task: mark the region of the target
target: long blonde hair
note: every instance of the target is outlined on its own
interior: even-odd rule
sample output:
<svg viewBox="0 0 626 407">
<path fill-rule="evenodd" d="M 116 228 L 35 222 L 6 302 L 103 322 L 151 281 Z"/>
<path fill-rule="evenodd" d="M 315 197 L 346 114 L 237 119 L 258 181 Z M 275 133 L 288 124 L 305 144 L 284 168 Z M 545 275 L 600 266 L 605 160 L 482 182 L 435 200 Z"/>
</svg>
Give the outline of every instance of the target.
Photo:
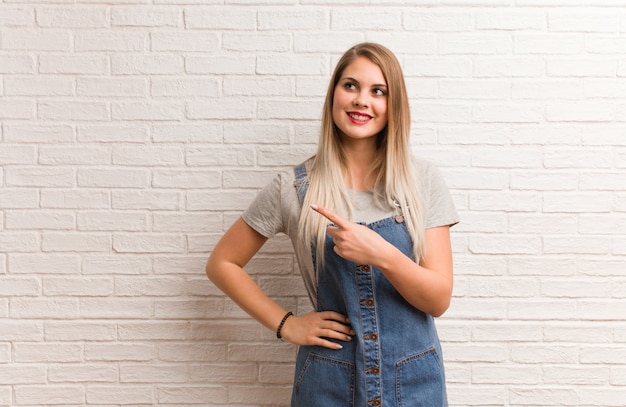
<svg viewBox="0 0 626 407">
<path fill-rule="evenodd" d="M 334 123 L 332 114 L 334 91 L 346 67 L 359 57 L 367 58 L 381 69 L 387 83 L 388 122 L 385 128 L 377 135 L 376 154 L 371 170 L 374 181 L 372 189 L 377 202 L 384 208 L 398 206 L 405 220 L 408 232 L 413 242 L 413 254 L 416 261 L 424 254 L 424 231 L 421 190 L 416 177 L 409 144 L 410 130 L 410 111 L 408 97 L 401 67 L 394 54 L 387 48 L 379 44 L 365 42 L 358 44 L 346 51 L 337 64 L 328 86 L 322 116 L 319 144 L 308 174 L 308 191 L 303 202 L 303 208 L 299 221 L 299 234 L 308 248 L 315 242 L 318 267 L 323 263 L 326 229 L 329 221 L 309 208 L 311 204 L 318 204 L 335 211 L 343 205 L 348 210 L 348 216 L 351 220 L 354 211 L 344 180 L 347 169 L 347 161 L 337 126 Z"/>
</svg>

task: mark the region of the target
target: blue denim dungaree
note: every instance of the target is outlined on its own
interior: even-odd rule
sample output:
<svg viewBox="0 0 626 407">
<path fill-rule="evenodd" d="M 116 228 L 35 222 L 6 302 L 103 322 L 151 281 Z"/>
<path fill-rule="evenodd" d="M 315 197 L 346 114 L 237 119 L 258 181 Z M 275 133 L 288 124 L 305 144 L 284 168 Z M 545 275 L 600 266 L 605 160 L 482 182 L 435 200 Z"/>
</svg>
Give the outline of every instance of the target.
<svg viewBox="0 0 626 407">
<path fill-rule="evenodd" d="M 342 258 L 334 252 L 332 239 L 326 235 L 325 265 L 317 274 L 317 311 L 335 311 L 348 317 L 356 334 L 351 341 L 341 343 L 344 349 L 336 350 L 315 346 L 303 346 L 298 349 L 291 407 L 395 406 L 416 407 L 446 407 L 447 403 L 440 344 L 432 316 L 419 311 L 407 302 L 376 267 L 353 263 Z M 398 248 L 406 255 L 412 257 L 412 241 L 401 217 L 389 217 L 367 225 L 371 229 Z M 306 171 L 302 165 L 296 168 L 296 183 L 301 204 L 308 185 L 305 180 Z M 315 250 L 313 249 L 313 262 L 315 266 Z"/>
</svg>

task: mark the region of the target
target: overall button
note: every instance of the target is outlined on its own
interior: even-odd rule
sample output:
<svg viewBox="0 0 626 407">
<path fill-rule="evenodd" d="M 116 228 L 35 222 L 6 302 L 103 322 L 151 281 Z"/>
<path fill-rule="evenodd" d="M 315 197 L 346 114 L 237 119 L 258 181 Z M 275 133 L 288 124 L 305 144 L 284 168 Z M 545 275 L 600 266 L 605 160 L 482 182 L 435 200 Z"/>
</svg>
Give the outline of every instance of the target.
<svg viewBox="0 0 626 407">
<path fill-rule="evenodd" d="M 371 400 L 367 403 L 370 405 L 375 406 L 380 406 L 382 405 L 381 400 L 377 399 L 373 399 L 375 400 Z"/>
<path fill-rule="evenodd" d="M 372 367 L 374 368 L 367 369 L 366 372 L 367 373 L 375 374 L 376 375 L 380 374 L 380 369 L 377 367 Z"/>
<path fill-rule="evenodd" d="M 371 333 L 373 334 L 365 335 L 364 337 L 365 339 L 376 340 L 378 339 L 378 335 L 375 333 Z"/>
</svg>

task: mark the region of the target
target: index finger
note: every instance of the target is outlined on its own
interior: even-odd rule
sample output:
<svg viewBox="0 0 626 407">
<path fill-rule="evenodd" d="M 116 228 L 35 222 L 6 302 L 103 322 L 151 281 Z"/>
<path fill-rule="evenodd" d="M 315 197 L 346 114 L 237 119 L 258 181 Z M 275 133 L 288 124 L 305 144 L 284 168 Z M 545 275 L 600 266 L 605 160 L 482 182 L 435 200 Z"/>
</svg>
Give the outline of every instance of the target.
<svg viewBox="0 0 626 407">
<path fill-rule="evenodd" d="M 340 217 L 330 210 L 322 206 L 311 204 L 311 208 L 323 216 L 336 225 L 340 228 L 346 228 L 349 226 L 350 222 Z"/>
<path fill-rule="evenodd" d="M 337 312 L 333 311 L 323 311 L 319 313 L 322 318 L 339 322 L 345 325 L 349 325 L 350 321 L 347 316 Z"/>
</svg>

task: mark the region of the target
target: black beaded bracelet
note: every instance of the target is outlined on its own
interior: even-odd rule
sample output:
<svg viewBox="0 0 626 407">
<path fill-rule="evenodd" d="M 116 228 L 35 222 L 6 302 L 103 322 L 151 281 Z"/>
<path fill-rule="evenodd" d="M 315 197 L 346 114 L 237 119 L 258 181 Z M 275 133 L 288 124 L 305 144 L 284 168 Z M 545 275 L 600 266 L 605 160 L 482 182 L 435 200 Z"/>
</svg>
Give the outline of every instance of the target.
<svg viewBox="0 0 626 407">
<path fill-rule="evenodd" d="M 278 339 L 282 339 L 281 332 L 281 330 L 284 324 L 289 317 L 293 315 L 293 312 L 290 311 L 284 316 L 279 325 L 276 332 L 276 335 Z"/>
</svg>

